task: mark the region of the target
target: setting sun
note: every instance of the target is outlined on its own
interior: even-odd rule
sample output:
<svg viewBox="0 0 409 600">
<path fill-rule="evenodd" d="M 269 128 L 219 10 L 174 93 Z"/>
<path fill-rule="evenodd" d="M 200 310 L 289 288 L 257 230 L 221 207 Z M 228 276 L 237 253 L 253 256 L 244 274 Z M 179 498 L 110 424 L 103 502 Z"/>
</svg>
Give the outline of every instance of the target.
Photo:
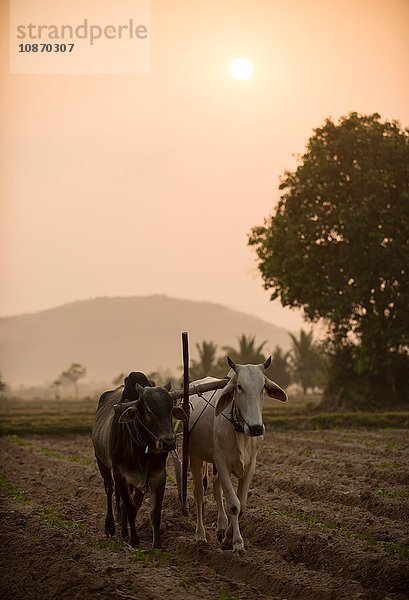
<svg viewBox="0 0 409 600">
<path fill-rule="evenodd" d="M 237 58 L 232 61 L 230 68 L 230 73 L 233 78 L 237 80 L 244 80 L 248 79 L 252 76 L 253 72 L 253 64 L 249 59 L 245 58 Z"/>
</svg>

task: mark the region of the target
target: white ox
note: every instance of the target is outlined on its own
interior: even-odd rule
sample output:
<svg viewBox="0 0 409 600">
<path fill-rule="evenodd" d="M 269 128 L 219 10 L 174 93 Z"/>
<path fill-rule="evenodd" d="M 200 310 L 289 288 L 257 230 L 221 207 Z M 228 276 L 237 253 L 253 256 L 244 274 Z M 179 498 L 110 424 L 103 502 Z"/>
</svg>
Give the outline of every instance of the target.
<svg viewBox="0 0 409 600">
<path fill-rule="evenodd" d="M 217 536 L 224 550 L 232 547 L 234 552 L 240 553 L 244 552 L 244 545 L 239 526 L 239 515 L 245 511 L 249 486 L 254 473 L 257 453 L 262 444 L 265 428 L 262 420 L 263 390 L 272 398 L 287 402 L 287 396 L 283 389 L 265 376 L 265 371 L 271 363 L 271 356 L 261 365 L 237 365 L 228 357 L 228 362 L 232 370 L 229 373 L 230 380 L 224 388 L 202 394 L 205 398 L 195 395 L 190 397 L 192 408 L 189 423 L 190 434 L 189 439 L 190 464 L 194 482 L 194 493 L 197 515 L 196 537 L 197 541 L 206 541 L 203 519 L 203 509 L 204 493 L 202 480 L 203 472 L 203 462 L 213 463 L 218 471 L 212 487 L 218 510 L 217 529 Z M 233 473 L 238 479 L 237 494 L 230 477 Z M 222 489 L 226 498 L 229 523 L 223 504 Z M 193 384 L 211 382 L 214 378 L 208 377 Z"/>
</svg>

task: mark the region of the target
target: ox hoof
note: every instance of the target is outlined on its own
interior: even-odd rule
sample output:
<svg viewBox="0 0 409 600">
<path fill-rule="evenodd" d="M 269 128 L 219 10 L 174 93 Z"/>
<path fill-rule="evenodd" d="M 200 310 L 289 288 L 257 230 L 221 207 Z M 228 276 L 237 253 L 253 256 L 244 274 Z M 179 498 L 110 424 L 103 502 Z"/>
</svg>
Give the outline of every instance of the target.
<svg viewBox="0 0 409 600">
<path fill-rule="evenodd" d="M 228 550 L 232 548 L 232 543 L 231 539 L 227 539 L 225 537 L 222 541 L 221 545 L 221 549 L 225 551 L 226 550 Z"/>
<path fill-rule="evenodd" d="M 130 542 L 129 541 L 131 547 L 135 547 L 139 545 L 140 543 L 140 541 L 139 536 L 134 536 L 136 537 L 131 537 Z"/>
<path fill-rule="evenodd" d="M 109 522 L 111 523 L 105 523 L 105 534 L 107 537 L 111 537 L 115 535 L 115 523 L 113 522 Z"/>
<path fill-rule="evenodd" d="M 205 536 L 206 535 L 196 534 L 195 538 L 197 543 L 200 544 L 207 544 L 207 540 Z"/>
<path fill-rule="evenodd" d="M 245 549 L 243 545 L 237 545 L 233 547 L 233 552 L 237 555 L 242 556 L 246 553 Z"/>
<path fill-rule="evenodd" d="M 217 533 L 217 539 L 220 544 L 223 540 L 225 535 L 225 530 L 218 530 Z"/>
</svg>

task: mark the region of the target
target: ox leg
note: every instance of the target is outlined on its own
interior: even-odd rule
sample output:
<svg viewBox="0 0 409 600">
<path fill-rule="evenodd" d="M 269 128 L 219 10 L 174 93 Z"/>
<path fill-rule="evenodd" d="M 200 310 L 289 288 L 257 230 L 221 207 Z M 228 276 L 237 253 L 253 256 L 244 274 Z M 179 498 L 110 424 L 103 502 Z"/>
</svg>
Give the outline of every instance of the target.
<svg viewBox="0 0 409 600">
<path fill-rule="evenodd" d="M 194 482 L 194 495 L 196 506 L 196 514 L 197 518 L 196 531 L 196 540 L 206 542 L 205 532 L 203 522 L 203 508 L 204 500 L 203 477 L 203 460 L 197 456 L 191 455 L 190 458 L 190 466 Z"/>
<path fill-rule="evenodd" d="M 150 496 L 151 506 L 150 517 L 153 534 L 152 549 L 157 548 L 161 549 L 160 525 L 163 500 L 166 482 L 166 472 L 164 468 L 155 479 L 150 482 Z"/>
<path fill-rule="evenodd" d="M 215 462 L 220 479 L 220 481 L 226 500 L 228 511 L 230 518 L 230 523 L 226 531 L 225 537 L 222 543 L 222 549 L 228 549 L 232 545 L 233 552 L 241 554 L 244 553 L 244 545 L 242 537 L 240 533 L 239 525 L 240 501 L 235 492 L 231 478 L 231 474 L 227 465 L 226 461 L 222 459 Z M 215 453 L 217 456 L 217 451 Z"/>
<path fill-rule="evenodd" d="M 140 541 L 139 537 L 136 530 L 135 524 L 135 520 L 137 512 L 137 508 L 134 502 L 131 497 L 128 485 L 125 479 L 118 473 L 114 473 L 115 484 L 119 491 L 123 505 L 122 508 L 125 507 L 126 515 L 128 520 L 130 532 L 130 542 L 129 542 L 132 547 L 139 545 Z"/>
<path fill-rule="evenodd" d="M 144 493 L 139 489 L 138 488 L 134 488 L 132 493 L 132 497 L 135 508 L 135 515 L 134 524 L 136 519 L 136 518 L 142 503 L 144 497 Z M 136 533 L 136 535 L 138 542 L 136 543 L 139 543 L 139 537 Z"/>
<path fill-rule="evenodd" d="M 240 501 L 241 510 L 240 514 L 244 514 L 246 509 L 248 494 L 249 487 L 251 483 L 255 469 L 256 463 L 256 459 L 254 458 L 249 465 L 245 471 L 243 478 L 239 480 L 237 492 L 237 495 Z"/>
<path fill-rule="evenodd" d="M 128 528 L 128 524 L 126 510 L 117 486 L 115 486 L 115 493 L 116 509 L 118 518 L 121 524 L 121 536 L 126 539 L 129 537 Z"/>
<path fill-rule="evenodd" d="M 177 450 L 174 450 L 170 452 L 172 458 L 176 480 L 177 485 L 179 502 L 182 508 L 182 464 L 179 457 Z"/>
<path fill-rule="evenodd" d="M 113 536 L 115 533 L 115 525 L 112 508 L 113 484 L 113 478 L 112 480 L 111 470 L 107 467 L 97 458 L 97 462 L 99 470 L 104 481 L 104 485 L 107 499 L 107 511 L 105 521 L 105 532 L 106 536 Z"/>
<path fill-rule="evenodd" d="M 203 471 L 202 482 L 205 495 L 207 491 L 209 486 L 209 481 L 208 470 L 209 466 L 207 462 L 206 461 L 203 465 Z"/>
<path fill-rule="evenodd" d="M 219 476 L 217 472 L 214 477 L 213 484 L 213 493 L 217 506 L 218 513 L 217 524 L 217 538 L 220 543 L 223 539 L 228 525 L 228 519 L 224 507 L 222 492 Z"/>
<path fill-rule="evenodd" d="M 127 512 L 124 503 L 122 499 L 120 499 L 119 515 L 121 524 L 121 535 L 124 539 L 128 539 L 129 537 Z"/>
</svg>

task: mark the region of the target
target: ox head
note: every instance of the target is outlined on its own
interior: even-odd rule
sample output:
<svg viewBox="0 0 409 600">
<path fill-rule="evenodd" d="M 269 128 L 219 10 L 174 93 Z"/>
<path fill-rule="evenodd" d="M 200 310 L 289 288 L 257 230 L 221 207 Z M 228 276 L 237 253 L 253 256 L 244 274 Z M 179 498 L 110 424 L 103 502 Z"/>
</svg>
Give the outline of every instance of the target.
<svg viewBox="0 0 409 600">
<path fill-rule="evenodd" d="M 244 424 L 244 433 L 251 436 L 264 435 L 265 429 L 262 418 L 263 396 L 263 390 L 265 390 L 268 396 L 283 402 L 287 402 L 287 396 L 284 390 L 275 383 L 265 376 L 265 370 L 271 365 L 271 355 L 264 363 L 256 365 L 236 365 L 230 357 L 227 357 L 227 361 L 233 372 L 230 380 L 223 389 L 216 406 L 215 415 L 217 416 L 230 405 L 233 399 L 235 401 L 237 416 Z"/>
<path fill-rule="evenodd" d="M 176 448 L 176 438 L 172 426 L 172 416 L 178 419 L 185 420 L 186 416 L 182 409 L 174 406 L 173 400 L 169 393 L 171 387 L 170 383 L 163 387 L 143 387 L 137 382 L 135 388 L 138 399 L 116 405 L 116 411 L 121 412 L 118 422 L 122 424 L 128 424 L 130 433 L 140 445 L 145 445 L 150 447 L 154 453 L 167 452 Z"/>
</svg>

